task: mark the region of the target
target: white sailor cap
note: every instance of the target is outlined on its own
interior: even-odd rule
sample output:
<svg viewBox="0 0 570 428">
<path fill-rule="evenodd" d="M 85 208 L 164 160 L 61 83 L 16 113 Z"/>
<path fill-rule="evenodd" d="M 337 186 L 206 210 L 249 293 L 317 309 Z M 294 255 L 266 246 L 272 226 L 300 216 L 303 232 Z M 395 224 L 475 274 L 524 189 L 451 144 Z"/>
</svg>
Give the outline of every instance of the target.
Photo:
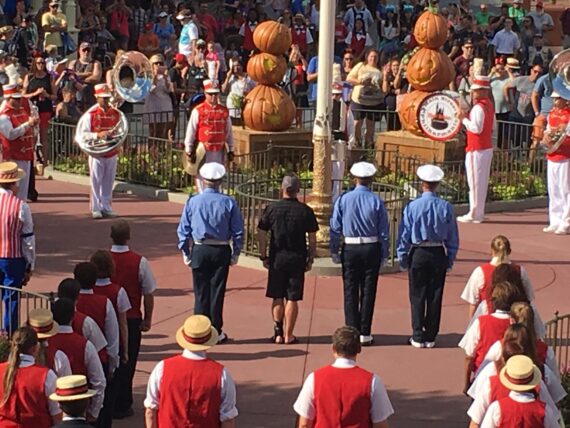
<svg viewBox="0 0 570 428">
<path fill-rule="evenodd" d="M 210 162 L 204 164 L 199 171 L 200 176 L 206 180 L 210 181 L 214 181 L 222 179 L 226 175 L 226 170 L 223 165 L 216 162 Z"/>
<path fill-rule="evenodd" d="M 372 164 L 368 162 L 358 162 L 353 164 L 349 172 L 355 177 L 362 178 L 366 178 L 371 177 L 375 175 L 377 171 L 376 167 Z"/>
<path fill-rule="evenodd" d="M 443 170 L 439 167 L 431 164 L 421 165 L 417 170 L 417 175 L 422 181 L 427 182 L 440 182 L 444 178 L 444 174 Z"/>
</svg>

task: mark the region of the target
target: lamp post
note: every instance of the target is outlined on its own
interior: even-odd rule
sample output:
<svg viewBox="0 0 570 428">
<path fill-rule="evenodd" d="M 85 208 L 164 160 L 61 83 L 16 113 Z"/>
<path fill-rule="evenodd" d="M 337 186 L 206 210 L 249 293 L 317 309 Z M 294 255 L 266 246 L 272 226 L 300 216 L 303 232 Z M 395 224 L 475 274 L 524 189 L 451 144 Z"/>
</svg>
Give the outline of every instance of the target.
<svg viewBox="0 0 570 428">
<path fill-rule="evenodd" d="M 324 250 L 328 249 L 329 233 L 329 221 L 332 210 L 331 191 L 331 152 L 332 148 L 331 115 L 331 105 L 332 101 L 331 92 L 333 69 L 335 10 L 335 0 L 321 0 L 320 6 L 318 58 L 318 72 L 316 110 L 313 132 L 313 185 L 311 201 L 309 205 L 313 208 L 319 224 L 319 231 L 316 235 L 320 254 L 324 255 Z"/>
</svg>

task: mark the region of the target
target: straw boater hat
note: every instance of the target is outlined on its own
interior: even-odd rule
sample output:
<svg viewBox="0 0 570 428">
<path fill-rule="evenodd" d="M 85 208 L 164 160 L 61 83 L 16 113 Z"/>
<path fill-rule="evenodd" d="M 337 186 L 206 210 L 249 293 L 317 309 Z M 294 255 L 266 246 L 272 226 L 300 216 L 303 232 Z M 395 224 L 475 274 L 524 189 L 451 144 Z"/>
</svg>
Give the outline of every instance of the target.
<svg viewBox="0 0 570 428">
<path fill-rule="evenodd" d="M 43 308 L 38 308 L 40 309 L 35 309 L 29 312 L 28 319 L 28 326 L 30 327 L 37 333 L 38 339 L 46 339 L 53 336 L 58 333 L 59 326 L 53 319 L 53 315 L 51 311 L 47 309 Z"/>
<path fill-rule="evenodd" d="M 88 388 L 87 378 L 83 375 L 69 375 L 57 379 L 55 393 L 50 394 L 49 398 L 54 401 L 64 402 L 65 401 L 74 401 L 88 399 L 96 395 L 96 391 Z"/>
<path fill-rule="evenodd" d="M 0 183 L 13 183 L 17 182 L 26 176 L 26 174 L 23 169 L 18 168 L 18 165 L 14 162 L 0 162 Z"/>
<path fill-rule="evenodd" d="M 519 61 L 515 58 L 507 58 L 506 63 L 507 68 L 514 69 L 520 69 L 520 65 Z"/>
<path fill-rule="evenodd" d="M 541 373 L 539 369 L 528 356 L 520 355 L 516 355 L 511 357 L 501 371 L 499 377 L 502 384 L 507 388 L 513 391 L 521 392 L 533 390 L 541 381 Z"/>
<path fill-rule="evenodd" d="M 372 164 L 367 162 L 357 162 L 351 167 L 350 172 L 354 177 L 361 178 L 366 178 L 371 177 L 375 175 L 377 171 L 376 167 Z"/>
<path fill-rule="evenodd" d="M 490 89 L 490 78 L 487 76 L 476 75 L 473 79 L 473 83 L 470 88 L 471 90 L 482 89 Z"/>
<path fill-rule="evenodd" d="M 207 93 L 219 93 L 220 91 L 219 86 L 219 82 L 216 80 L 209 80 L 209 79 L 203 81 L 204 92 Z"/>
<path fill-rule="evenodd" d="M 422 181 L 430 183 L 435 183 L 439 182 L 444 178 L 444 174 L 443 170 L 439 167 L 434 165 L 427 164 L 420 166 L 417 170 L 417 175 Z"/>
<path fill-rule="evenodd" d="M 17 84 L 9 84 L 7 85 L 3 85 L 3 94 L 4 98 L 22 98 L 22 94 Z"/>
<path fill-rule="evenodd" d="M 192 351 L 203 351 L 209 349 L 217 343 L 218 339 L 218 334 L 215 328 L 211 324 L 210 320 L 205 315 L 192 315 L 186 319 L 183 326 L 177 331 L 176 336 L 177 343 L 184 349 Z"/>
<path fill-rule="evenodd" d="M 94 93 L 95 97 L 106 98 L 111 98 L 112 96 L 111 92 L 106 84 L 96 84 L 94 88 Z"/>
<path fill-rule="evenodd" d="M 206 150 L 204 144 L 198 144 L 196 148 L 196 162 L 191 163 L 187 155 L 183 156 L 183 167 L 186 173 L 193 176 L 196 176 L 204 158 L 206 154 Z"/>
</svg>

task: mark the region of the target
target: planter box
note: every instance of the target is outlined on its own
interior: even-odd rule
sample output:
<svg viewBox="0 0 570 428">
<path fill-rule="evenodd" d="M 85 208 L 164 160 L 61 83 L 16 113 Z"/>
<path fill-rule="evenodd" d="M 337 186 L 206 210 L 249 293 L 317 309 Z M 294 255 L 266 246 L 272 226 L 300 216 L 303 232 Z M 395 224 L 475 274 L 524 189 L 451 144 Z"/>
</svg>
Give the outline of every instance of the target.
<svg viewBox="0 0 570 428">
<path fill-rule="evenodd" d="M 236 155 L 252 153 L 265 150 L 269 144 L 276 146 L 312 146 L 312 130 L 297 128 L 292 128 L 286 131 L 280 132 L 271 132 L 257 131 L 239 126 L 233 126 L 234 150 Z"/>
</svg>

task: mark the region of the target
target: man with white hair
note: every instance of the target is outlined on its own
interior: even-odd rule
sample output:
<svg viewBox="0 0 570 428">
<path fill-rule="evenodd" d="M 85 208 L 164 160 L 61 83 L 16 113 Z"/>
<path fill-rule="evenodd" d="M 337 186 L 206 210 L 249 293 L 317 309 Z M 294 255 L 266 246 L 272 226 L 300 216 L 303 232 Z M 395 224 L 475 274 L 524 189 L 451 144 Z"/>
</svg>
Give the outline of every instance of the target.
<svg viewBox="0 0 570 428">
<path fill-rule="evenodd" d="M 467 132 L 467 139 L 465 165 L 465 170 L 469 187 L 469 210 L 467 214 L 456 219 L 464 223 L 483 223 L 491 164 L 493 155 L 492 135 L 495 121 L 495 111 L 493 103 L 489 97 L 490 89 L 490 78 L 486 76 L 475 76 L 471 88 L 471 94 L 473 106 L 468 116 L 462 119 Z"/>
</svg>

